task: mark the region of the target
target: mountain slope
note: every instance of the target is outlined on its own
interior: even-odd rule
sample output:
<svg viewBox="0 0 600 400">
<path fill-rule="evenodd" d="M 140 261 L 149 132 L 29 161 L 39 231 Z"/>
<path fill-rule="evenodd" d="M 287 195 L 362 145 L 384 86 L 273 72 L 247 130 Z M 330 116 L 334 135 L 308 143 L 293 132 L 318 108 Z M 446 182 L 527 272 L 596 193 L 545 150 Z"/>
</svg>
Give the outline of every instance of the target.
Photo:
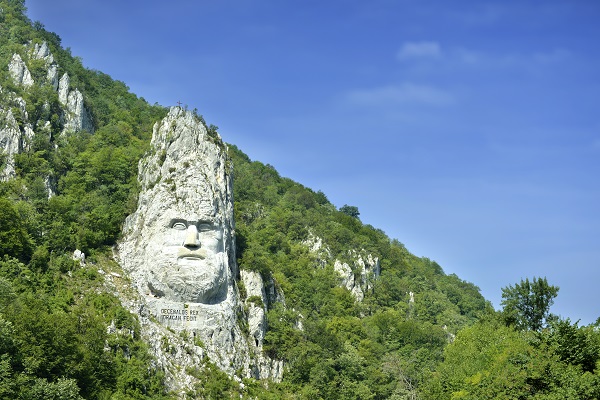
<svg viewBox="0 0 600 400">
<path fill-rule="evenodd" d="M 125 217 L 136 209 L 138 161 L 148 149 L 153 125 L 167 114 L 167 109 L 138 98 L 123 84 L 98 71 L 92 71 L 60 46 L 60 37 L 27 20 L 22 0 L 1 0 L 0 5 L 0 144 L 4 145 L 0 168 L 6 172 L 0 186 L 2 251 L 0 265 L 0 318 L 3 383 L 0 392 L 14 397 L 31 398 L 63 392 L 90 398 L 148 398 L 166 396 L 162 371 L 153 367 L 152 356 L 141 339 L 137 319 L 123 308 L 111 287 L 123 274 L 112 258 L 111 247 L 117 243 Z M 488 306 L 476 287 L 454 275 L 446 275 L 436 262 L 412 255 L 399 241 L 388 238 L 382 231 L 362 223 L 352 206 L 337 210 L 322 192 L 315 192 L 278 174 L 274 167 L 251 160 L 234 145 L 229 145 L 229 155 L 233 163 L 237 262 L 243 274 L 257 273 L 262 277 L 264 295 L 257 295 L 247 279 L 237 282 L 241 297 L 246 299 L 244 314 L 251 316 L 257 307 L 266 309 L 266 330 L 260 338 L 265 355 L 284 362 L 283 380 L 265 387 L 257 381 L 228 376 L 208 362 L 197 372 L 199 383 L 190 389 L 190 395 L 211 398 L 219 394 L 259 396 L 322 398 L 384 398 L 413 395 L 440 361 L 443 349 L 459 329 L 472 323 Z M 71 255 L 77 250 L 87 255 L 84 261 L 73 261 Z M 250 326 L 240 327 L 250 336 L 257 332 Z"/>
</svg>

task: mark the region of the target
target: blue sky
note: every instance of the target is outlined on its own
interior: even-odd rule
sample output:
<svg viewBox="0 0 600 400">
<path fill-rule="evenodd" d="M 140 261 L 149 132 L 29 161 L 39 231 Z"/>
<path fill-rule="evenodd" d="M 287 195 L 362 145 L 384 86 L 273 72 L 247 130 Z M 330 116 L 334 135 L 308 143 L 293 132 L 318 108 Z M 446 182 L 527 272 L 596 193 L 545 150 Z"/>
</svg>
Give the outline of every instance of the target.
<svg viewBox="0 0 600 400">
<path fill-rule="evenodd" d="M 28 16 L 56 33 L 87 68 L 100 70 L 127 84 L 133 92 L 151 102 L 170 107 L 179 101 L 203 114 L 208 123 L 216 124 L 225 141 L 235 144 L 253 159 L 273 165 L 280 173 L 326 195 L 337 207 L 347 204 L 359 207 L 361 219 L 403 242 L 412 253 L 437 261 L 445 270 L 479 286 L 484 296 L 499 308 L 502 288 L 533 276 L 544 276 L 561 290 L 551 311 L 588 325 L 600 317 L 600 70 L 600 2 L 593 0 L 450 1 L 392 0 L 355 1 L 219 0 L 203 1 L 27 0 Z"/>
</svg>

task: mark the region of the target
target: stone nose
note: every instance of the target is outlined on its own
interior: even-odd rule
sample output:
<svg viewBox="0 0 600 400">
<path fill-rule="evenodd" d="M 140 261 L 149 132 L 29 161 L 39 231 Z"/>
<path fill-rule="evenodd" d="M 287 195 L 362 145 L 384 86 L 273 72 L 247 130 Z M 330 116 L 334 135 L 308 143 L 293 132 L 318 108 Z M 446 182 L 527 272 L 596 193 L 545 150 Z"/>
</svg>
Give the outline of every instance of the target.
<svg viewBox="0 0 600 400">
<path fill-rule="evenodd" d="M 190 248 L 196 248 L 200 247 L 200 243 L 198 238 L 198 234 L 197 227 L 194 225 L 190 225 L 187 229 L 186 238 L 185 236 L 184 246 Z"/>
</svg>

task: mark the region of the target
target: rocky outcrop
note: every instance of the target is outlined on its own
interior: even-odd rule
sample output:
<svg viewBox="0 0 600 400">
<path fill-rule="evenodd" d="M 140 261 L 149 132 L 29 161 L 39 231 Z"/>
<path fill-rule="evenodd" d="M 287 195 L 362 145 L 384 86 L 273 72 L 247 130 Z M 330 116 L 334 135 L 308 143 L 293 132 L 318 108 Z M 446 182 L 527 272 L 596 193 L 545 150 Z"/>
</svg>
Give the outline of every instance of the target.
<svg viewBox="0 0 600 400">
<path fill-rule="evenodd" d="M 0 172 L 0 179 L 5 180 L 14 176 L 15 172 L 13 155 L 19 153 L 22 148 L 22 135 L 17 122 L 14 117 L 11 109 L 7 110 L 0 110 L 1 120 L 3 120 L 3 125 L 0 129 L 0 147 L 2 159 L 4 167 Z"/>
<path fill-rule="evenodd" d="M 0 169 L 0 180 L 6 180 L 14 177 L 15 173 L 13 156 L 28 149 L 29 143 L 34 134 L 34 132 L 28 120 L 28 115 L 25 106 L 25 101 L 19 97 L 8 95 L 9 100 L 6 109 L 0 105 L 0 153 L 2 156 L 4 168 Z"/>
<path fill-rule="evenodd" d="M 320 237 L 310 234 L 307 240 L 303 242 L 315 256 L 316 261 L 319 266 L 324 267 L 328 262 L 333 262 L 334 271 L 338 273 L 340 277 L 340 286 L 347 288 L 353 295 L 357 301 L 361 302 L 364 298 L 365 293 L 372 290 L 374 280 L 378 278 L 380 274 L 380 264 L 378 258 L 364 251 L 349 250 L 346 262 L 333 258 L 330 249 L 325 245 Z"/>
<path fill-rule="evenodd" d="M 44 60 L 47 70 L 46 81 L 52 86 L 55 91 L 58 89 L 58 64 L 54 61 L 54 57 L 51 53 L 47 42 L 43 42 L 42 44 L 35 44 L 31 53 L 31 57 L 34 59 Z"/>
<path fill-rule="evenodd" d="M 246 306 L 246 311 L 249 335 L 249 346 L 255 361 L 256 375 L 260 379 L 270 379 L 276 381 L 281 381 L 283 374 L 283 362 L 271 359 L 265 356 L 263 352 L 263 343 L 267 329 L 267 320 L 266 316 L 267 308 L 267 296 L 264 283 L 261 276 L 258 272 L 241 270 L 240 273 L 242 283 L 246 291 L 244 302 Z"/>
<path fill-rule="evenodd" d="M 152 151 L 140 161 L 138 176 L 141 186 L 137 210 L 127 218 L 123 230 L 123 240 L 118 246 L 117 258 L 137 291 L 136 300 L 122 299 L 140 318 L 144 333 L 165 373 L 170 388 L 177 391 L 186 389 L 195 378 L 188 376 L 184 367 L 209 360 L 230 375 L 240 374 L 258 378 L 275 376 L 268 360 L 250 356 L 258 337 L 260 347 L 264 332 L 264 310 L 252 309 L 250 321 L 254 333 L 250 344 L 241 327 L 246 321 L 240 320 L 245 314 L 236 283 L 239 276 L 235 255 L 232 185 L 231 166 L 223 143 L 218 135 L 210 135 L 197 115 L 174 106 L 160 123 L 155 124 L 151 143 Z M 182 336 L 188 339 L 182 345 L 186 350 L 176 356 L 162 347 L 161 342 L 178 343 Z"/>
<path fill-rule="evenodd" d="M 87 131 L 93 133 L 94 130 L 91 116 L 84 104 L 84 100 L 83 96 L 77 88 L 68 93 L 66 103 L 66 111 L 64 117 L 64 131 L 72 131 L 76 132 L 83 131 Z"/>
<path fill-rule="evenodd" d="M 366 292 L 372 289 L 373 285 L 373 280 L 379 276 L 380 270 L 379 260 L 375 257 L 369 254 L 363 255 L 359 254 L 355 251 L 350 251 L 350 257 L 353 261 L 351 263 L 334 260 L 334 269 L 341 277 L 341 286 L 346 287 L 359 302 L 363 300 Z"/>
<path fill-rule="evenodd" d="M 60 79 L 58 86 L 58 97 L 59 101 L 62 105 L 66 105 L 68 100 L 69 89 L 70 81 L 69 75 L 65 72 L 62 77 Z"/>
<path fill-rule="evenodd" d="M 248 309 L 247 316 L 250 337 L 253 339 L 253 344 L 257 347 L 262 346 L 266 331 L 266 295 L 262 278 L 258 272 L 252 271 L 247 271 L 241 270 L 241 279 L 246 290 L 246 297 L 244 300 Z"/>
<path fill-rule="evenodd" d="M 4 93 L 5 102 L 0 107 L 0 147 L 1 153 L 0 180 L 9 179 L 15 175 L 14 164 L 14 154 L 26 151 L 31 139 L 34 135 L 34 127 L 41 133 L 51 135 L 50 128 L 50 122 L 45 120 L 31 121 L 27 115 L 25 100 L 13 93 Z M 92 117 L 85 105 L 84 97 L 78 89 L 70 90 L 69 76 L 65 73 L 59 82 L 58 75 L 59 66 L 55 61 L 46 42 L 29 46 L 29 50 L 25 54 L 25 60 L 35 59 L 43 60 L 47 69 L 46 80 L 58 93 L 59 101 L 63 108 L 61 119 L 64 127 L 63 131 L 70 131 L 77 132 L 85 130 L 93 134 L 94 130 Z M 8 66 L 9 74 L 15 83 L 27 89 L 36 84 L 23 58 L 18 54 L 14 54 Z M 50 196 L 54 193 L 52 177 L 47 177 L 46 181 Z"/>
<path fill-rule="evenodd" d="M 49 47 L 47 43 L 47 42 L 40 43 L 42 44 L 37 43 L 34 45 L 32 53 L 32 57 L 45 60 L 46 64 L 49 65 L 53 63 L 54 63 L 54 58 L 50 51 Z"/>
<path fill-rule="evenodd" d="M 14 54 L 8 66 L 9 73 L 12 78 L 16 84 L 22 85 L 26 87 L 31 87 L 34 83 L 34 81 L 29 70 L 19 54 Z"/>
<path fill-rule="evenodd" d="M 69 76 L 66 72 L 61 78 L 57 85 L 57 88 L 59 101 L 66 109 L 63 117 L 64 127 L 64 131 L 78 131 L 85 130 L 93 133 L 94 130 L 91 116 L 85 106 L 83 96 L 78 89 L 70 90 L 70 80 Z"/>
</svg>

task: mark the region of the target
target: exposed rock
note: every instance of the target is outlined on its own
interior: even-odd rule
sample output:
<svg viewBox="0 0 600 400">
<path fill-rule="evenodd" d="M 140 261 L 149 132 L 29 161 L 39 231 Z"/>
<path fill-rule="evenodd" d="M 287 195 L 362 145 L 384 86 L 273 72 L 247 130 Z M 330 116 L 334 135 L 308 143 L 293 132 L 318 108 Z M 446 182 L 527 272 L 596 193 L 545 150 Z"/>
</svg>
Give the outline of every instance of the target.
<svg viewBox="0 0 600 400">
<path fill-rule="evenodd" d="M 253 357 L 256 361 L 256 375 L 261 379 L 271 379 L 275 381 L 281 381 L 283 372 L 283 362 L 270 359 L 263 354 L 263 342 L 267 329 L 267 321 L 266 317 L 267 307 L 267 298 L 263 280 L 259 272 L 240 270 L 241 279 L 246 289 L 246 296 L 245 301 L 247 308 L 248 329 L 250 338 L 250 347 L 253 352 Z"/>
<path fill-rule="evenodd" d="M 16 84 L 22 85 L 26 87 L 31 87 L 34 83 L 34 81 L 29 70 L 19 54 L 14 54 L 8 66 L 9 73 Z"/>
<path fill-rule="evenodd" d="M 53 64 L 48 67 L 47 80 L 56 92 L 58 89 L 59 82 L 58 75 L 58 65 L 54 64 Z"/>
<path fill-rule="evenodd" d="M 83 96 L 78 89 L 70 90 L 69 91 L 70 79 L 66 72 L 61 78 L 58 84 L 58 94 L 59 102 L 66 108 L 64 118 L 64 130 L 78 131 L 85 130 L 92 133 L 94 131 L 91 117 L 84 104 Z"/>
<path fill-rule="evenodd" d="M 44 60 L 46 66 L 48 71 L 46 79 L 49 84 L 56 90 L 58 89 L 58 65 L 55 63 L 54 58 L 50 51 L 48 44 L 44 41 L 41 45 L 36 43 L 31 51 L 31 58 L 36 59 Z"/>
<path fill-rule="evenodd" d="M 13 156 L 28 149 L 29 144 L 34 135 L 34 131 L 28 122 L 28 116 L 25 106 L 25 102 L 22 98 L 14 97 L 10 102 L 14 107 L 6 109 L 0 108 L 0 147 L 4 160 L 4 167 L 0 172 L 0 180 L 6 180 L 14 177 L 15 173 Z M 21 125 L 17 120 L 17 117 L 21 121 Z"/>
<path fill-rule="evenodd" d="M 0 147 L 1 153 L 4 159 L 4 167 L 0 173 L 0 180 L 6 180 L 14 176 L 15 172 L 13 155 L 19 153 L 22 148 L 22 135 L 17 122 L 13 115 L 12 110 L 8 109 L 9 110 L 0 110 L 1 118 L 4 122 L 0 128 Z"/>
<path fill-rule="evenodd" d="M 2 160 L 3 164 L 0 168 L 0 180 L 7 180 L 15 176 L 14 155 L 28 150 L 28 146 L 35 134 L 33 126 L 40 132 L 51 135 L 50 122 L 42 120 L 36 121 L 30 121 L 26 111 L 26 104 L 24 100 L 13 93 L 3 93 L 9 101 L 5 101 L 5 108 L 0 107 L 0 149 L 2 153 Z M 78 131 L 85 130 L 93 133 L 94 129 L 91 115 L 85 106 L 83 95 L 76 89 L 69 91 L 69 78 L 66 72 L 60 80 L 58 80 L 58 68 L 46 42 L 31 47 L 29 56 L 34 59 L 43 59 L 48 67 L 47 80 L 58 93 L 60 102 L 63 106 L 62 120 L 64 124 L 64 130 Z M 19 54 L 14 54 L 8 66 L 9 73 L 15 83 L 28 87 L 34 84 L 31 74 L 25 63 Z M 46 177 L 45 182 L 50 198 L 56 190 L 56 181 L 51 177 Z"/>
<path fill-rule="evenodd" d="M 266 311 L 266 295 L 262 278 L 259 273 L 252 271 L 248 271 L 242 270 L 240 273 L 242 281 L 246 290 L 247 296 L 244 300 L 248 303 L 248 316 L 249 332 L 251 337 L 254 338 L 256 346 L 262 346 L 263 341 L 266 331 L 266 319 L 265 315 Z M 257 301 L 248 302 L 250 298 L 260 299 Z"/>
<path fill-rule="evenodd" d="M 54 59 L 52 55 L 48 46 L 47 42 L 44 41 L 42 44 L 35 44 L 33 50 L 32 57 L 38 59 L 43 59 L 49 64 L 53 63 Z"/>
<path fill-rule="evenodd" d="M 139 164 L 139 179 L 141 186 L 137 210 L 127 218 L 123 229 L 124 239 L 118 246 L 118 259 L 141 297 L 129 303 L 129 308 L 139 315 L 144 333 L 166 374 L 171 389 L 185 390 L 194 379 L 186 376 L 185 365 L 197 365 L 206 356 L 221 369 L 231 375 L 238 371 L 244 376 L 263 377 L 262 367 L 251 361 L 247 338 L 242 333 L 238 319 L 244 312 L 238 296 L 236 281 L 239 274 L 235 260 L 235 254 L 232 185 L 230 166 L 225 147 L 219 137 L 209 136 L 205 127 L 193 113 L 174 106 L 160 123 L 155 124 L 151 144 L 152 150 Z M 177 347 L 175 356 L 164 348 L 160 341 L 177 342 L 184 331 L 189 340 Z M 178 354 L 181 345 L 188 350 Z"/>
<path fill-rule="evenodd" d="M 344 262 L 337 259 L 333 260 L 334 270 L 341 276 L 340 285 L 347 288 L 359 302 L 363 300 L 366 292 L 372 289 L 372 282 L 380 275 L 380 266 L 378 258 L 374 257 L 370 254 L 367 254 L 363 251 L 360 253 L 355 250 L 349 251 L 350 262 Z M 333 258 L 330 250 L 323 242 L 321 238 L 309 232 L 308 239 L 303 242 L 316 257 L 317 265 L 323 267 Z"/>
<path fill-rule="evenodd" d="M 93 133 L 93 126 L 92 119 L 84 104 L 83 95 L 76 89 L 69 92 L 67 97 L 65 119 L 65 131 L 69 130 L 77 132 L 84 130 Z"/>
<path fill-rule="evenodd" d="M 58 86 L 58 97 L 59 101 L 62 105 L 66 105 L 67 103 L 69 91 L 70 79 L 67 73 L 64 73 L 62 77 L 60 78 Z"/>
<path fill-rule="evenodd" d="M 311 232 L 309 232 L 308 238 L 302 243 L 309 248 L 309 251 L 315 255 L 317 263 L 323 268 L 332 257 L 329 247 L 325 246 L 321 238 L 315 235 Z"/>
<path fill-rule="evenodd" d="M 75 261 L 79 261 L 81 267 L 85 266 L 85 253 L 84 253 L 78 249 L 76 249 L 73 254 L 71 258 Z"/>
</svg>

